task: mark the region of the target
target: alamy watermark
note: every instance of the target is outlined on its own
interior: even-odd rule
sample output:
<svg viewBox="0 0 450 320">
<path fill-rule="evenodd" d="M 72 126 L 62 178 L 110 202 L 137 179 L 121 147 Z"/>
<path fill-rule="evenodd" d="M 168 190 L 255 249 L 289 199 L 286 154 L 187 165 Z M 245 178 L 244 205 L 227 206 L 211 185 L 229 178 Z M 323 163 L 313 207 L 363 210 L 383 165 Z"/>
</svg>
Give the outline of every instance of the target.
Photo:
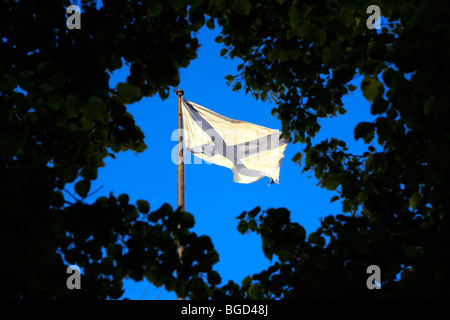
<svg viewBox="0 0 450 320">
<path fill-rule="evenodd" d="M 81 8 L 77 5 L 71 5 L 67 8 L 66 12 L 68 16 L 66 24 L 68 29 L 72 30 L 75 29 L 81 29 Z M 371 14 L 368 18 L 366 22 L 367 28 L 372 30 L 373 29 L 381 29 L 381 25 L 380 21 L 381 13 L 380 7 L 377 5 L 371 5 L 367 7 L 366 13 Z"/>
<path fill-rule="evenodd" d="M 367 278 L 366 284 L 367 288 L 371 290 L 374 289 L 381 289 L 381 270 L 379 266 L 375 265 L 371 265 L 367 268 L 366 272 L 372 275 Z"/>
<path fill-rule="evenodd" d="M 367 20 L 366 24 L 368 29 L 381 29 L 381 25 L 380 21 L 381 11 L 379 6 L 375 5 L 371 5 L 367 7 L 366 13 L 371 14 Z"/>
<path fill-rule="evenodd" d="M 185 164 L 201 164 L 203 159 L 208 159 L 216 156 L 220 156 L 234 163 L 240 162 L 242 160 L 249 157 L 257 161 L 266 153 L 276 149 L 286 143 L 285 139 L 280 139 L 280 132 L 254 128 L 238 129 L 231 129 L 227 131 L 218 133 L 214 128 L 204 124 L 202 121 L 195 121 L 196 129 L 200 129 L 195 135 L 202 137 L 198 140 L 204 142 L 201 144 L 193 144 L 190 137 L 184 135 L 184 129 L 181 129 L 182 140 L 179 142 L 179 129 L 174 130 L 171 136 L 171 141 L 178 141 L 178 143 L 184 143 L 185 147 L 183 160 Z M 178 153 L 178 144 L 173 147 L 171 154 L 171 159 L 174 164 L 178 164 L 181 158 Z M 199 156 L 192 161 L 190 157 L 186 157 L 188 153 Z M 205 160 L 208 165 L 212 162 Z"/>
<path fill-rule="evenodd" d="M 66 272 L 67 274 L 71 274 L 68 278 L 66 282 L 66 285 L 69 290 L 77 289 L 81 289 L 81 277 L 80 268 L 76 265 L 70 265 L 69 267 L 68 265 Z"/>
<path fill-rule="evenodd" d="M 75 5 L 71 5 L 67 8 L 66 12 L 68 16 L 66 24 L 68 29 L 70 30 L 75 29 L 81 29 L 81 10 L 79 6 Z"/>
</svg>

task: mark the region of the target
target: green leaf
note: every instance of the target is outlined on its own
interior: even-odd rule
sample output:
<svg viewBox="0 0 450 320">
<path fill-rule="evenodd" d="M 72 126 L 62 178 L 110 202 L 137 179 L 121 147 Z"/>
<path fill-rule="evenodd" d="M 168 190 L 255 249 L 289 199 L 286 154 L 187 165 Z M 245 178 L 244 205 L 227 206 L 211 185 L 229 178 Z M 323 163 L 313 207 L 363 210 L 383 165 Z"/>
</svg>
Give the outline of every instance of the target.
<svg viewBox="0 0 450 320">
<path fill-rule="evenodd" d="M 341 8 L 339 12 L 339 16 L 338 19 L 347 27 L 352 26 L 350 25 L 354 23 L 354 17 L 356 6 L 354 3 L 346 2 Z"/>
<path fill-rule="evenodd" d="M 184 212 L 182 215 L 180 223 L 181 225 L 181 227 L 188 229 L 193 227 L 195 223 L 195 220 L 193 215 L 189 213 Z"/>
<path fill-rule="evenodd" d="M 122 205 L 124 205 L 128 204 L 129 200 L 129 196 L 126 194 L 122 194 L 120 195 L 119 195 L 117 199 L 118 199 L 119 203 Z"/>
<path fill-rule="evenodd" d="M 276 52 L 277 56 L 279 57 L 281 61 L 288 61 L 290 57 L 290 50 L 286 50 L 282 48 L 278 48 Z"/>
<path fill-rule="evenodd" d="M 289 18 L 289 22 L 292 29 L 295 30 L 301 19 L 302 18 L 299 10 L 297 9 L 296 2 L 293 2 L 289 9 L 288 14 Z"/>
<path fill-rule="evenodd" d="M 331 203 L 340 199 L 340 197 L 336 195 L 337 196 L 333 196 L 330 201 L 330 203 Z"/>
<path fill-rule="evenodd" d="M 93 166 L 87 165 L 81 171 L 80 175 L 84 178 L 91 180 L 93 180 L 97 178 L 97 167 Z"/>
<path fill-rule="evenodd" d="M 319 232 L 315 231 L 317 232 L 312 232 L 308 237 L 308 242 L 315 244 L 321 247 L 323 247 L 325 244 L 325 239 L 321 236 L 321 232 Z"/>
<path fill-rule="evenodd" d="M 252 281 L 252 277 L 250 276 L 246 276 L 242 281 L 242 290 L 247 290 L 250 286 Z"/>
<path fill-rule="evenodd" d="M 52 96 L 48 98 L 48 106 L 54 110 L 59 110 L 64 104 L 64 100 L 61 96 L 57 95 L 56 96 Z"/>
<path fill-rule="evenodd" d="M 209 19 L 208 21 L 207 19 L 206 25 L 209 29 L 213 30 L 215 27 L 214 19 Z"/>
<path fill-rule="evenodd" d="M 368 101 L 372 102 L 378 96 L 379 92 L 382 88 L 382 83 L 375 77 L 365 76 L 361 84 L 361 88 L 364 96 Z"/>
<path fill-rule="evenodd" d="M 40 88 L 41 92 L 45 93 L 46 94 L 47 94 L 54 91 L 55 90 L 54 87 L 50 86 L 48 83 L 45 83 L 41 84 Z"/>
<path fill-rule="evenodd" d="M 232 91 L 237 91 L 241 89 L 242 87 L 241 83 L 240 82 L 236 82 L 238 83 L 235 83 L 232 89 Z"/>
<path fill-rule="evenodd" d="M 75 184 L 74 188 L 77 194 L 84 198 L 86 197 L 90 189 L 90 180 L 85 180 L 85 179 L 80 181 Z"/>
<path fill-rule="evenodd" d="M 221 283 L 221 278 L 218 272 L 212 270 L 207 273 L 207 275 L 208 283 L 210 284 L 217 285 Z"/>
<path fill-rule="evenodd" d="M 62 207 L 64 204 L 64 200 L 65 202 L 64 196 L 60 190 L 56 191 L 51 194 L 50 201 L 51 205 L 55 207 Z"/>
<path fill-rule="evenodd" d="M 333 83 L 342 84 L 347 83 L 352 80 L 353 77 L 355 73 L 354 69 L 351 65 L 345 64 L 339 66 L 333 70 L 333 75 L 332 79 Z M 357 88 L 353 86 L 355 89 Z"/>
<path fill-rule="evenodd" d="M 34 71 L 28 70 L 27 71 L 23 71 L 19 73 L 18 78 L 19 76 L 19 80 L 28 80 L 34 73 Z"/>
<path fill-rule="evenodd" d="M 98 121 L 102 119 L 106 114 L 106 107 L 103 102 L 100 98 L 93 96 L 95 97 L 90 97 L 89 101 L 86 107 L 85 108 L 84 113 L 89 121 Z"/>
<path fill-rule="evenodd" d="M 292 161 L 300 165 L 301 163 L 302 157 L 302 153 L 298 152 L 293 158 Z"/>
<path fill-rule="evenodd" d="M 324 184 L 328 191 L 329 190 L 335 190 L 339 185 L 339 181 L 335 179 L 327 178 Z"/>
<path fill-rule="evenodd" d="M 361 122 L 355 127 L 354 132 L 354 136 L 355 140 L 359 140 L 357 139 L 361 138 L 365 139 L 367 135 L 371 134 L 372 132 L 372 135 L 375 127 L 375 124 L 367 122 Z"/>
<path fill-rule="evenodd" d="M 250 219 L 252 220 L 249 220 L 248 225 L 248 229 L 251 231 L 256 231 L 257 227 L 257 224 L 255 220 L 254 219 Z"/>
<path fill-rule="evenodd" d="M 18 84 L 16 79 L 11 75 L 9 74 L 5 74 L 4 76 L 3 74 L 2 80 L 3 80 L 1 84 L 2 86 L 2 90 L 9 92 L 16 88 Z"/>
<path fill-rule="evenodd" d="M 249 15 L 251 10 L 251 3 L 247 0 L 235 0 L 233 6 L 233 8 L 238 14 L 243 15 Z"/>
<path fill-rule="evenodd" d="M 50 62 L 49 60 L 45 60 L 41 62 L 37 67 L 37 71 L 42 72 L 42 71 L 46 71 L 49 67 L 50 66 Z"/>
<path fill-rule="evenodd" d="M 223 48 L 222 50 L 221 48 L 220 55 L 221 57 L 225 55 L 228 51 L 228 49 L 227 48 Z"/>
<path fill-rule="evenodd" d="M 87 118 L 86 116 L 82 116 L 80 119 L 80 127 L 86 130 L 90 130 L 94 127 L 94 123 Z"/>
<path fill-rule="evenodd" d="M 367 171 L 372 171 L 374 167 L 374 158 L 373 154 L 370 154 L 367 158 L 365 162 L 365 167 Z"/>
<path fill-rule="evenodd" d="M 262 286 L 258 283 L 256 283 L 256 284 L 250 287 L 248 291 L 249 299 L 252 300 L 261 300 L 263 296 L 263 290 Z"/>
<path fill-rule="evenodd" d="M 231 75 L 227 75 L 226 77 L 225 75 L 225 79 L 229 82 L 232 82 L 234 79 L 235 78 Z"/>
<path fill-rule="evenodd" d="M 111 66 L 113 70 L 115 70 L 121 68 L 123 64 L 121 59 L 118 57 L 113 57 L 111 60 Z"/>
<path fill-rule="evenodd" d="M 384 113 L 388 108 L 389 106 L 389 102 L 387 101 L 382 97 L 379 97 L 375 98 L 371 106 L 371 112 L 373 115 L 380 114 Z"/>
<path fill-rule="evenodd" d="M 169 3 L 173 9 L 178 10 L 184 7 L 186 2 L 185 0 L 169 0 Z"/>
<path fill-rule="evenodd" d="M 259 206 L 257 207 L 252 210 L 248 212 L 248 216 L 251 218 L 254 218 L 261 210 L 261 209 Z"/>
<path fill-rule="evenodd" d="M 316 29 L 313 33 L 313 37 L 314 41 L 315 41 L 321 46 L 325 43 L 326 39 L 326 32 L 324 30 L 320 29 Z"/>
<path fill-rule="evenodd" d="M 133 149 L 134 151 L 139 153 L 145 151 L 147 149 L 147 145 L 142 141 L 140 142 L 133 147 Z"/>
<path fill-rule="evenodd" d="M 417 208 L 420 203 L 422 198 L 420 193 L 418 192 L 417 192 L 413 194 L 410 199 L 410 206 L 412 209 L 413 210 L 417 209 Z"/>
<path fill-rule="evenodd" d="M 238 229 L 237 227 L 239 233 L 243 234 L 248 232 L 248 224 L 246 220 L 241 220 L 238 225 Z"/>
<path fill-rule="evenodd" d="M 72 95 L 68 95 L 65 102 L 64 106 L 67 118 L 76 118 L 78 117 L 80 112 L 80 108 L 79 103 L 76 97 Z"/>
<path fill-rule="evenodd" d="M 169 89 L 167 88 L 160 88 L 158 91 L 158 93 L 162 100 L 164 100 L 168 98 L 169 96 Z"/>
<path fill-rule="evenodd" d="M 323 49 L 322 53 L 322 57 L 323 61 L 327 64 L 336 65 L 339 63 L 342 58 L 342 48 L 338 45 L 334 44 L 333 46 L 328 46 Z"/>
<path fill-rule="evenodd" d="M 432 114 L 433 106 L 434 106 L 436 101 L 436 97 L 434 96 L 432 96 L 425 102 L 424 107 L 424 112 L 427 116 L 428 115 Z"/>
<path fill-rule="evenodd" d="M 102 196 L 98 198 L 95 202 L 103 206 L 106 206 L 108 204 L 109 200 L 107 197 L 103 196 Z"/>
<path fill-rule="evenodd" d="M 247 212 L 246 211 L 242 212 L 238 217 L 237 215 L 236 219 L 240 220 L 244 218 L 246 216 Z"/>
<path fill-rule="evenodd" d="M 119 244 L 112 244 L 107 247 L 107 253 L 108 257 L 113 258 L 111 259 L 116 259 L 121 256 L 122 256 L 123 247 Z"/>
<path fill-rule="evenodd" d="M 144 200 L 137 200 L 136 204 L 137 204 L 138 209 L 140 212 L 145 214 L 149 212 L 150 208 L 149 202 Z"/>
<path fill-rule="evenodd" d="M 121 82 L 116 87 L 117 92 L 118 90 L 118 95 L 124 104 L 128 104 L 133 103 L 139 100 L 141 96 L 141 94 L 140 89 L 133 85 L 129 83 L 125 83 Z"/>
<path fill-rule="evenodd" d="M 314 37 L 315 33 L 317 29 L 315 24 L 310 22 L 307 19 L 306 21 L 297 27 L 296 29 L 300 37 L 305 40 L 315 40 Z M 319 37 L 321 36 L 319 35 L 318 35 Z M 317 41 L 320 39 L 316 40 Z"/>
<path fill-rule="evenodd" d="M 108 153 L 108 156 L 115 160 L 116 160 L 116 158 L 114 154 L 112 153 Z"/>
<path fill-rule="evenodd" d="M 186 297 L 188 293 L 188 291 L 186 285 L 184 281 L 177 281 L 175 285 L 175 293 L 176 293 L 178 297 Z"/>
<path fill-rule="evenodd" d="M 160 1 L 150 1 L 148 9 L 148 17 L 155 17 L 159 16 L 163 9 L 163 6 L 158 2 Z"/>
<path fill-rule="evenodd" d="M 371 41 L 368 46 L 368 56 L 374 60 L 383 60 L 386 50 L 385 44 L 383 42 L 379 41 Z"/>
</svg>

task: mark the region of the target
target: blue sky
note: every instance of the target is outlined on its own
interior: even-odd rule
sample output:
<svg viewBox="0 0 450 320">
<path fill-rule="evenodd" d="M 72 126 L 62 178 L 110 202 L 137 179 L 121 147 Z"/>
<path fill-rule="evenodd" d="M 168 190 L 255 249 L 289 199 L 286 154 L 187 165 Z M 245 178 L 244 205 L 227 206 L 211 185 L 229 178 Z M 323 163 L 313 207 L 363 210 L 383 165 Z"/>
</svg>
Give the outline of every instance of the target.
<svg viewBox="0 0 450 320">
<path fill-rule="evenodd" d="M 339 201 L 330 204 L 331 197 L 336 194 L 316 186 L 317 180 L 312 172 L 301 173 L 302 168 L 291 161 L 292 157 L 304 147 L 300 144 L 288 144 L 280 171 L 280 184 L 269 185 L 269 178 L 263 178 L 251 184 L 234 184 L 231 169 L 209 164 L 185 164 L 185 210 L 193 214 L 196 222 L 193 231 L 200 235 L 209 235 L 221 259 L 214 267 L 222 276 L 222 285 L 232 280 L 240 284 L 244 277 L 260 272 L 271 265 L 262 252 L 260 238 L 253 233 L 242 235 L 237 231 L 238 215 L 259 206 L 263 209 L 285 207 L 291 211 L 291 219 L 300 224 L 310 233 L 320 226 L 319 217 L 340 213 L 341 205 Z M 153 211 L 166 202 L 176 208 L 176 166 L 171 159 L 171 152 L 177 145 L 171 134 L 177 127 L 177 97 L 172 91 L 170 97 L 163 102 L 158 96 L 143 99 L 139 102 L 128 106 L 128 110 L 144 133 L 148 148 L 144 153 L 122 152 L 116 155 L 116 159 L 105 158 L 105 168 L 100 168 L 97 180 L 92 183 L 91 191 L 101 188 L 88 202 L 113 192 L 116 196 L 127 192 L 132 203 L 139 199 L 148 200 Z M 225 59 L 218 54 L 223 47 L 213 41 L 220 31 L 203 28 L 198 34 L 200 45 L 197 58 L 187 68 L 180 71 L 181 82 L 179 87 L 185 91 L 184 98 L 201 105 L 227 117 L 246 121 L 275 129 L 281 129 L 281 122 L 270 113 L 275 104 L 267 102 L 256 101 L 250 94 L 246 95 L 244 91 L 233 92 L 224 77 L 235 72 L 240 60 Z M 321 120 L 322 129 L 314 140 L 318 142 L 326 138 L 335 137 L 346 141 L 352 153 L 362 153 L 363 142 L 354 140 L 353 130 L 357 123 L 371 119 L 369 104 L 358 90 L 344 98 L 346 114 L 335 118 Z M 175 293 L 151 285 L 145 280 L 137 283 L 132 280 L 125 280 L 123 298 L 150 300 L 167 300 L 176 299 Z M 111 77 L 111 87 L 124 80 L 128 72 L 124 69 Z M 356 79 L 355 85 L 359 86 L 360 79 Z"/>
</svg>

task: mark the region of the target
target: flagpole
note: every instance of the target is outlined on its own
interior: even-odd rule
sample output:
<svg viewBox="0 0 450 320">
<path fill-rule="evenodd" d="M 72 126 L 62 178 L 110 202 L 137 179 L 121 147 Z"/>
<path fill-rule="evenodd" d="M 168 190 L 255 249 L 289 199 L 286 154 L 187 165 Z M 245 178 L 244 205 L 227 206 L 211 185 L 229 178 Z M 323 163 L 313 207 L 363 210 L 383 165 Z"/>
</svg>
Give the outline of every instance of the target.
<svg viewBox="0 0 450 320">
<path fill-rule="evenodd" d="M 177 157 L 177 208 L 181 208 L 182 211 L 184 211 L 184 203 L 185 197 L 184 192 L 185 188 L 184 169 L 184 162 L 183 141 L 183 137 L 182 132 L 183 128 L 182 115 L 182 98 L 185 92 L 179 88 L 176 92 L 178 99 L 178 134 Z M 183 248 L 182 246 L 178 245 L 178 252 L 180 259 L 182 254 Z M 177 300 L 185 300 L 185 298 L 177 296 Z"/>
<path fill-rule="evenodd" d="M 182 99 L 184 91 L 179 88 L 176 92 L 178 99 L 178 141 L 177 152 L 178 156 L 177 167 L 177 205 L 178 209 L 181 205 L 181 210 L 184 210 L 184 173 L 183 140 L 182 131 L 183 127 L 182 116 Z"/>
</svg>

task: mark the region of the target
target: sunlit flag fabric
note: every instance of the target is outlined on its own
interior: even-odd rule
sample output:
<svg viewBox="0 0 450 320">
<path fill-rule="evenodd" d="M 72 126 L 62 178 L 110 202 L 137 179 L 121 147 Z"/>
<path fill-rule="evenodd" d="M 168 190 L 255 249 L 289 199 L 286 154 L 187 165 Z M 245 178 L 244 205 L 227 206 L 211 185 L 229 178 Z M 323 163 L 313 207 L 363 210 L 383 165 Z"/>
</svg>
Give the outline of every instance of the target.
<svg viewBox="0 0 450 320">
<path fill-rule="evenodd" d="M 269 177 L 271 183 L 278 183 L 281 162 L 286 148 L 286 143 L 284 139 L 280 139 L 280 131 L 241 121 L 227 118 L 193 102 L 183 99 L 182 108 L 184 132 L 183 132 L 186 151 L 191 153 L 200 158 L 212 163 L 232 169 L 234 182 L 243 183 L 251 183 L 265 176 Z"/>
</svg>

